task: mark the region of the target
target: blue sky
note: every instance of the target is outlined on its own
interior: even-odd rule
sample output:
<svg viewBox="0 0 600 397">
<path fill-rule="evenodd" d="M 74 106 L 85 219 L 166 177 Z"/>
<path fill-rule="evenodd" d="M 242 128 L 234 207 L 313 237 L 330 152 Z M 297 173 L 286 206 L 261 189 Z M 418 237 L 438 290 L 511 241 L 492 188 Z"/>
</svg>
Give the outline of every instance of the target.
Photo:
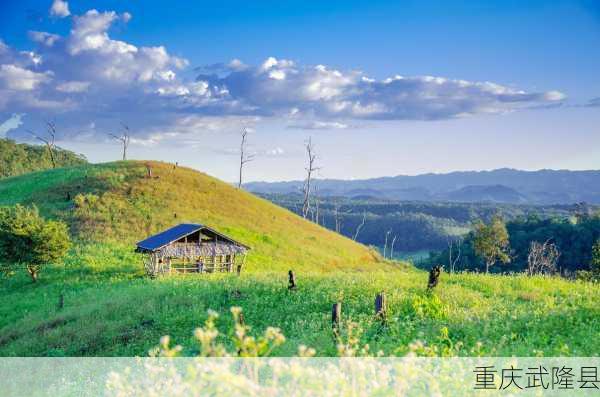
<svg viewBox="0 0 600 397">
<path fill-rule="evenodd" d="M 508 167 L 527 169 L 551 168 L 600 169 L 600 86 L 600 3 L 596 1 L 550 1 L 454 2 L 450 1 L 360 2 L 193 2 L 135 2 L 21 1 L 0 5 L 0 37 L 5 51 L 0 51 L 0 96 L 0 132 L 20 141 L 28 139 L 25 128 L 43 133 L 43 120 L 53 119 L 59 127 L 61 146 L 85 153 L 93 162 L 118 159 L 118 146 L 105 133 L 118 131 L 121 120 L 129 125 L 134 138 L 130 150 L 131 158 L 156 158 L 188 165 L 230 181 L 235 179 L 239 129 L 250 127 L 250 149 L 257 157 L 247 168 L 247 180 L 274 180 L 302 178 L 304 163 L 303 142 L 312 135 L 320 158 L 321 176 L 350 179 L 400 174 Z M 19 127 L 14 115 L 22 115 Z"/>
</svg>

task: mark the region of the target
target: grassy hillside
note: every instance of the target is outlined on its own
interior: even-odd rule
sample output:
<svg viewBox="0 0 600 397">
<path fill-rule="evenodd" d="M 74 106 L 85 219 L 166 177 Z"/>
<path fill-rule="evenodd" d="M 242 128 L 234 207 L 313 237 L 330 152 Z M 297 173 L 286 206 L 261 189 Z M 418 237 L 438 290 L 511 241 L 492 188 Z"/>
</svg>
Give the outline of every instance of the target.
<svg viewBox="0 0 600 397">
<path fill-rule="evenodd" d="M 384 263 L 368 248 L 302 219 L 288 211 L 196 171 L 153 161 L 151 178 L 144 162 L 120 162 L 43 171 L 0 180 L 0 205 L 36 204 L 45 216 L 62 219 L 69 223 L 75 242 L 64 263 L 53 265 L 43 271 L 39 281 L 33 285 L 24 272 L 0 280 L 0 356 L 117 356 L 146 355 L 164 334 L 170 334 L 175 342 L 184 345 L 184 355 L 194 355 L 198 347 L 191 334 L 206 319 L 208 308 L 221 314 L 217 324 L 226 336 L 233 331 L 228 308 L 240 305 L 255 336 L 269 326 L 280 327 L 288 341 L 273 353 L 282 356 L 295 355 L 300 345 L 314 347 L 320 355 L 336 355 L 330 324 L 331 303 L 342 301 L 344 322 L 353 321 L 363 331 L 359 341 L 389 355 L 403 355 L 411 351 L 421 355 L 487 355 L 510 356 L 557 355 L 590 356 L 600 352 L 600 289 L 597 284 L 567 281 L 555 278 L 515 276 L 489 276 L 473 274 L 444 275 L 434 294 L 426 294 L 427 273 L 399 263 Z M 204 222 L 251 246 L 247 270 L 240 277 L 230 274 L 175 275 L 152 280 L 144 275 L 139 256 L 133 252 L 134 242 L 175 223 L 190 221 Z M 381 291 L 388 293 L 389 315 L 387 327 L 382 327 L 373 317 L 373 299 Z M 298 291 L 288 293 L 286 271 L 291 268 L 297 271 Z M 60 294 L 64 294 L 64 308 L 58 308 Z"/>
<path fill-rule="evenodd" d="M 52 168 L 52 164 L 47 147 L 40 145 L 20 144 L 8 139 L 0 139 L 0 178 L 19 175 L 30 172 Z M 64 149 L 56 148 L 54 154 L 57 167 L 63 167 L 87 163 L 83 156 Z"/>
<path fill-rule="evenodd" d="M 10 205 L 18 203 L 37 205 L 43 215 L 64 220 L 69 224 L 76 239 L 90 242 L 107 242 L 134 247 L 133 243 L 180 222 L 197 222 L 213 227 L 252 247 L 247 263 L 249 270 L 286 270 L 290 268 L 307 271 L 325 271 L 351 269 L 371 270 L 380 266 L 377 254 L 366 247 L 318 226 L 251 194 L 240 190 L 200 172 L 159 162 L 118 162 L 98 165 L 88 165 L 33 173 L 0 181 L 0 205 Z M 152 174 L 149 178 L 146 164 L 152 168 Z"/>
</svg>

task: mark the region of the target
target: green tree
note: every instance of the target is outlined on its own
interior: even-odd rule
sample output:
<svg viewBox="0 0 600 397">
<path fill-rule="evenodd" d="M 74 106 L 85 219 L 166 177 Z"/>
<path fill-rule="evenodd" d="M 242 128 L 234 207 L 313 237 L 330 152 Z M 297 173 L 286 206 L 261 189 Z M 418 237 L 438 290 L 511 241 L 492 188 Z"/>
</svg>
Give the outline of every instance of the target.
<svg viewBox="0 0 600 397">
<path fill-rule="evenodd" d="M 509 235 L 505 224 L 500 217 L 496 216 L 487 225 L 480 221 L 474 225 L 474 247 L 475 253 L 485 261 L 486 267 L 486 273 L 489 273 L 489 268 L 497 262 L 510 263 L 510 257 L 508 253 L 509 245 Z"/>
<path fill-rule="evenodd" d="M 13 207 L 0 207 L 0 259 L 4 264 L 4 270 L 11 271 L 18 268 L 25 268 L 29 274 L 33 282 L 37 282 L 38 274 L 43 266 L 56 262 L 62 259 L 70 246 L 70 240 L 67 227 L 62 221 L 48 221 L 41 217 L 36 207 L 26 207 L 17 205 Z"/>
</svg>

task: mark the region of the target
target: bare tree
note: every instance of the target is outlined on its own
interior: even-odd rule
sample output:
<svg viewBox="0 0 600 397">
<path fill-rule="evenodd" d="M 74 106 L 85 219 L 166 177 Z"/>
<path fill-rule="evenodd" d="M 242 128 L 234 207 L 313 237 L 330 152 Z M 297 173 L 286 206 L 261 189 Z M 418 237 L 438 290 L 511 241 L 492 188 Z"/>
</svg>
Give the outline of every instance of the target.
<svg viewBox="0 0 600 397">
<path fill-rule="evenodd" d="M 108 133 L 108 135 L 117 140 L 121 142 L 123 150 L 122 155 L 122 159 L 124 162 L 127 158 L 127 150 L 130 143 L 130 130 L 129 128 L 126 124 L 122 123 L 121 124 L 123 128 L 123 132 L 119 135 Z"/>
<path fill-rule="evenodd" d="M 356 241 L 359 234 L 361 230 L 364 226 L 366 221 L 366 211 L 364 211 L 361 223 L 358 225 L 353 236 L 353 240 Z"/>
<path fill-rule="evenodd" d="M 46 121 L 47 131 L 47 138 L 36 134 L 32 130 L 27 130 L 27 132 L 37 139 L 45 144 L 48 150 L 53 168 L 56 168 L 56 161 L 54 152 L 56 148 L 55 140 L 56 138 L 56 126 L 54 122 Z"/>
<path fill-rule="evenodd" d="M 305 144 L 305 148 L 307 153 L 308 159 L 308 164 L 306 168 L 307 176 L 304 183 L 303 189 L 304 197 L 302 211 L 302 216 L 306 219 L 310 211 L 310 202 L 312 191 L 312 187 L 311 185 L 312 181 L 313 173 L 321 168 L 315 166 L 316 155 L 314 146 L 310 137 Z"/>
<path fill-rule="evenodd" d="M 320 208 L 320 199 L 318 193 L 318 187 L 315 183 L 314 188 L 314 197 L 315 209 L 313 218 L 313 222 L 317 224 L 319 224 Z"/>
<path fill-rule="evenodd" d="M 384 259 L 386 259 L 386 255 L 388 239 L 389 235 L 391 232 L 391 230 L 388 230 L 385 234 L 385 241 L 384 245 L 383 254 Z"/>
<path fill-rule="evenodd" d="M 335 231 L 340 234 L 342 223 L 342 217 L 340 211 L 340 204 L 338 200 L 337 199 L 334 203 L 334 211 Z"/>
<path fill-rule="evenodd" d="M 390 254 L 390 259 L 394 259 L 394 246 L 397 238 L 397 234 L 396 236 L 395 234 L 392 240 Z"/>
<path fill-rule="evenodd" d="M 556 266 L 560 253 L 556 245 L 548 240 L 542 244 L 542 243 L 533 240 L 530 244 L 530 248 L 528 256 L 528 265 L 527 274 L 531 275 L 544 272 L 553 273 L 556 271 Z"/>
<path fill-rule="evenodd" d="M 254 154 L 248 154 L 246 150 L 247 138 L 248 130 L 244 127 L 241 133 L 240 155 L 239 172 L 239 177 L 238 188 L 241 188 L 242 184 L 242 180 L 243 168 L 245 164 L 254 160 Z"/>
<path fill-rule="evenodd" d="M 461 256 L 462 245 L 462 241 L 463 241 L 462 237 L 458 237 L 457 239 L 453 239 L 451 236 L 447 236 L 448 250 L 448 254 L 449 268 L 451 273 L 455 271 L 456 265 L 459 261 Z M 455 246 L 456 248 L 456 256 L 454 256 Z"/>
</svg>

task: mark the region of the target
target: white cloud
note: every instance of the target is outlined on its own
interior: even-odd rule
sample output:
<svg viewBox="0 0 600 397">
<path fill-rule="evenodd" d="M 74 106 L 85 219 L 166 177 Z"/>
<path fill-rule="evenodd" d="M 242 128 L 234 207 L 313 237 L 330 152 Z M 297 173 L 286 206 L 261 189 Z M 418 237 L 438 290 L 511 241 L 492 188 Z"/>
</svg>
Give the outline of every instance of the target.
<svg viewBox="0 0 600 397">
<path fill-rule="evenodd" d="M 140 46 L 110 37 L 110 28 L 116 23 L 126 23 L 132 18 L 131 14 L 90 10 L 80 15 L 73 15 L 70 33 L 64 36 L 46 32 L 30 31 L 29 38 L 38 45 L 35 51 L 16 51 L 0 40 L 0 111 L 31 114 L 28 123 L 40 109 L 62 112 L 71 127 L 63 129 L 65 134 L 87 130 L 90 122 L 96 123 L 98 132 L 112 128 L 124 119 L 134 127 L 135 140 L 151 145 L 157 142 L 174 141 L 198 144 L 193 137 L 202 132 L 219 131 L 241 128 L 241 120 L 270 117 L 288 120 L 290 129 L 348 129 L 358 120 L 429 120 L 453 118 L 486 113 L 502 113 L 523 109 L 560 104 L 566 96 L 558 91 L 530 92 L 492 82 L 455 80 L 437 76 L 419 76 L 409 77 L 398 75 L 384 79 L 374 79 L 362 72 L 353 70 L 343 71 L 323 65 L 303 65 L 293 61 L 271 57 L 254 66 L 245 64 L 239 59 L 195 69 L 200 73 L 194 82 L 180 72 L 190 65 L 187 60 L 169 53 L 165 46 Z M 68 9 L 67 2 L 54 2 L 62 4 Z"/>
<path fill-rule="evenodd" d="M 56 86 L 56 89 L 61 92 L 68 93 L 79 93 L 87 91 L 90 85 L 90 83 L 88 82 L 76 81 L 72 81 L 68 82 L 62 83 Z"/>
<path fill-rule="evenodd" d="M 0 85 L 10 90 L 23 91 L 29 91 L 33 90 L 41 84 L 50 80 L 52 75 L 52 72 L 37 73 L 12 64 L 0 65 Z"/>
<path fill-rule="evenodd" d="M 35 31 L 29 31 L 28 34 L 31 40 L 38 43 L 51 47 L 60 39 L 60 35 L 52 34 L 47 32 Z"/>
<path fill-rule="evenodd" d="M 25 114 L 12 114 L 11 117 L 6 120 L 0 124 L 0 137 L 4 137 L 8 131 L 18 128 L 19 126 L 23 124 L 22 119 L 24 115 Z"/>
<path fill-rule="evenodd" d="M 292 129 L 317 130 L 345 129 L 349 129 L 349 125 L 347 124 L 335 121 L 311 121 L 307 122 L 301 122 L 289 124 L 287 128 Z"/>
<path fill-rule="evenodd" d="M 265 155 L 270 157 L 274 157 L 283 155 L 285 152 L 281 147 L 277 147 L 272 149 L 271 149 L 264 152 Z"/>
<path fill-rule="evenodd" d="M 68 3 L 68 2 L 61 0 L 54 0 L 51 6 L 50 11 L 50 15 L 53 16 L 57 17 L 62 18 L 69 16 L 70 14 Z"/>
</svg>

